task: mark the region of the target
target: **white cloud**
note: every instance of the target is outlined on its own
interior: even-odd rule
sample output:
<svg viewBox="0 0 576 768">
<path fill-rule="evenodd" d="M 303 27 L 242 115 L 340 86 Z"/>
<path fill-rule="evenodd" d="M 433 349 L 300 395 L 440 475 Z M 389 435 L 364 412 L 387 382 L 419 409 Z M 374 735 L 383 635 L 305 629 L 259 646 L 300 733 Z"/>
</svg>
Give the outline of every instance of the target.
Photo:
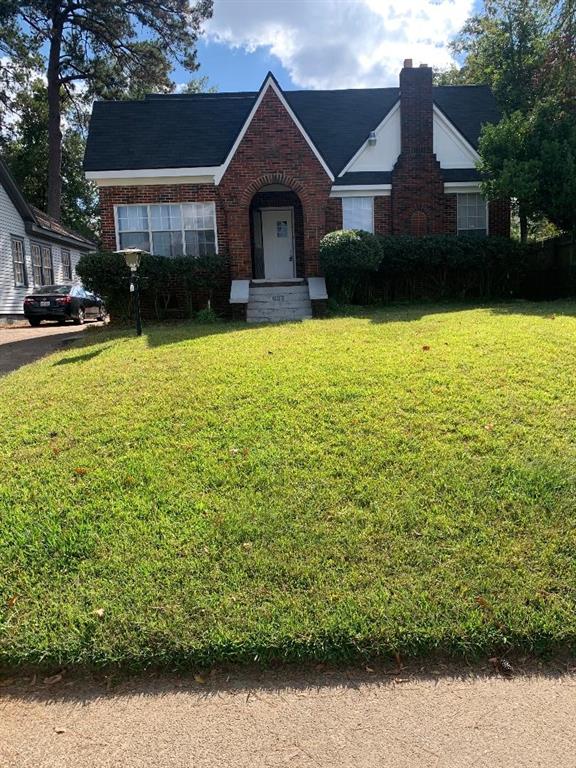
<svg viewBox="0 0 576 768">
<path fill-rule="evenodd" d="M 208 39 L 250 51 L 264 47 L 277 57 L 298 86 L 309 88 L 381 87 L 397 84 L 399 71 L 405 58 L 412 58 L 415 65 L 423 63 L 444 68 L 452 62 L 446 43 L 457 33 L 473 10 L 474 0 L 215 0 L 213 18 L 205 25 Z"/>
</svg>

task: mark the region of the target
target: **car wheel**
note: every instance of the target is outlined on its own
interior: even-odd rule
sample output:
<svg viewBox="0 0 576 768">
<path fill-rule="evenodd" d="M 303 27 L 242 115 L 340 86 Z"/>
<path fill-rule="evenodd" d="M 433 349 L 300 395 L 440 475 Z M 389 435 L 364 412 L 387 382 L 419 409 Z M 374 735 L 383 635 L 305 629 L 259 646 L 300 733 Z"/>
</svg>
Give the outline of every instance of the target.
<svg viewBox="0 0 576 768">
<path fill-rule="evenodd" d="M 34 327 L 38 327 L 40 324 L 40 319 L 36 318 L 29 318 L 29 322 L 30 326 Z"/>
<path fill-rule="evenodd" d="M 84 325 L 85 315 L 84 311 L 81 307 L 78 311 L 77 317 L 75 318 L 74 319 L 74 324 L 79 325 Z"/>
</svg>

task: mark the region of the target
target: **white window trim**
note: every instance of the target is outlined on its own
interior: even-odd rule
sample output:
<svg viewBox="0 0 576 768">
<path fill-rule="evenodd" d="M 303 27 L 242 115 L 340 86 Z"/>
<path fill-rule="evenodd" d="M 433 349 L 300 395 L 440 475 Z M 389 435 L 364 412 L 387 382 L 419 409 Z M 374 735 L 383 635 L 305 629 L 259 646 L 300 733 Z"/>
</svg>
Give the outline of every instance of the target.
<svg viewBox="0 0 576 768">
<path fill-rule="evenodd" d="M 456 204 L 457 208 L 456 215 L 456 231 L 457 235 L 469 231 L 476 231 L 474 230 L 460 230 L 458 226 L 458 196 L 464 194 L 473 194 L 477 195 L 481 194 L 480 189 L 476 188 L 477 189 L 459 189 L 455 192 L 456 196 Z M 489 201 L 485 198 L 486 220 L 485 230 L 487 237 L 490 233 L 489 228 Z"/>
<path fill-rule="evenodd" d="M 373 196 L 364 194 L 365 195 L 349 195 L 342 198 L 342 223 L 343 229 L 345 229 L 344 224 L 344 206 L 343 204 L 345 199 L 350 198 L 356 198 L 361 197 L 373 200 L 372 201 L 372 229 L 370 233 L 375 234 L 375 209 L 374 198 Z"/>
<path fill-rule="evenodd" d="M 10 242 L 13 273 L 13 275 L 15 288 L 24 288 L 28 287 L 26 264 L 25 238 L 14 235 L 10 235 Z M 22 260 L 21 265 L 22 263 L 23 280 L 20 284 L 16 278 L 13 245 L 14 242 L 18 242 L 21 244 Z"/>
<path fill-rule="evenodd" d="M 177 203 L 142 203 L 120 204 L 114 205 L 114 216 L 115 234 L 116 250 L 120 250 L 120 234 L 118 216 L 118 207 L 147 207 L 148 228 L 148 232 L 150 248 L 152 248 L 152 235 L 153 231 L 179 231 L 177 230 L 152 230 L 150 210 L 150 206 L 159 205 L 193 205 L 197 204 L 202 205 L 211 205 L 213 209 L 215 245 L 215 254 L 219 255 L 219 246 L 217 222 L 217 214 L 215 201 L 188 201 Z M 184 219 L 181 213 L 181 230 L 183 250 L 185 247 L 185 237 L 184 233 L 187 231 L 197 231 L 184 229 Z M 133 230 L 136 231 L 144 231 L 142 230 Z"/>
<path fill-rule="evenodd" d="M 60 248 L 60 258 L 62 273 L 62 277 L 64 280 L 71 281 L 73 280 L 72 255 L 71 250 L 67 248 Z M 64 252 L 68 254 L 68 263 L 66 266 L 64 263 L 63 256 Z M 67 267 L 69 276 L 65 276 L 64 272 L 65 266 Z"/>
<path fill-rule="evenodd" d="M 36 241 L 30 241 L 30 253 L 32 269 L 32 281 L 34 286 L 41 286 L 53 284 L 55 279 L 54 258 L 54 254 L 52 246 L 42 242 Z M 38 248 L 40 252 L 40 259 L 41 281 L 39 284 L 36 282 L 34 272 L 33 250 L 34 246 Z M 50 259 L 51 265 L 50 270 L 52 277 L 52 283 L 44 281 L 44 258 L 43 249 L 47 249 L 50 254 Z"/>
</svg>

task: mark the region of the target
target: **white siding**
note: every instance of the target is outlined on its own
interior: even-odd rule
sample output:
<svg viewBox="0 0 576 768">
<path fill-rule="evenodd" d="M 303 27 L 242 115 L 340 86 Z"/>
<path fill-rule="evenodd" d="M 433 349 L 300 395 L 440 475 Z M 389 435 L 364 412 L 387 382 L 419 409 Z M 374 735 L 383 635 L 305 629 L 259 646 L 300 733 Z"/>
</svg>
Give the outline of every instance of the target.
<svg viewBox="0 0 576 768">
<path fill-rule="evenodd" d="M 24 223 L 19 213 L 13 204 L 4 188 L 0 184 L 0 319 L 5 315 L 21 315 L 23 311 L 23 298 L 34 290 L 31 259 L 30 238 L 25 232 Z M 13 236 L 22 239 L 24 243 L 25 264 L 27 283 L 28 287 L 15 287 L 12 257 L 11 241 Z M 50 243 L 44 239 L 34 237 L 35 242 L 47 244 L 51 246 L 55 283 L 70 282 L 63 279 L 60 246 Z M 70 248 L 73 277 L 73 281 L 78 280 L 74 271 L 80 255 L 76 249 Z"/>
<path fill-rule="evenodd" d="M 26 275 L 30 283 L 31 270 L 29 242 L 25 233 L 24 222 L 3 187 L 0 184 L 0 315 L 22 314 L 23 299 L 29 291 L 26 287 L 15 287 L 11 245 L 12 235 L 21 238 L 24 242 Z"/>
</svg>

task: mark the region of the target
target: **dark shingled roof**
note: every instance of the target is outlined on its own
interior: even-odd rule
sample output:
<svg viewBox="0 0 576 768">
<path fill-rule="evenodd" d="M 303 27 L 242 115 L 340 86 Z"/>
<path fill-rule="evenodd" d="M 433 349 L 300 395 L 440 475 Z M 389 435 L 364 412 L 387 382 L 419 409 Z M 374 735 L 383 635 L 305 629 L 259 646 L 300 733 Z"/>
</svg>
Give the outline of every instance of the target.
<svg viewBox="0 0 576 768">
<path fill-rule="evenodd" d="M 442 169 L 442 174 L 444 182 L 455 182 L 460 181 L 464 182 L 481 181 L 481 174 L 475 169 L 467 168 L 465 169 Z"/>
<path fill-rule="evenodd" d="M 5 190 L 24 222 L 26 230 L 29 234 L 73 245 L 81 249 L 95 249 L 96 244 L 77 232 L 64 226 L 58 221 L 26 201 L 6 165 L 0 157 L 0 184 Z"/>
<path fill-rule="evenodd" d="M 224 162 L 258 95 L 255 91 L 238 93 L 151 95 L 140 101 L 96 102 L 93 109 L 84 163 L 85 170 L 92 171 L 174 168 L 179 167 L 217 166 Z M 284 96 L 334 175 L 338 174 L 399 99 L 399 88 L 377 88 L 323 91 L 285 91 Z M 440 86 L 433 89 L 435 103 L 471 144 L 476 147 L 482 124 L 499 120 L 499 113 L 489 88 L 484 86 Z"/>
<path fill-rule="evenodd" d="M 374 185 L 391 184 L 392 173 L 390 171 L 380 172 L 363 172 L 347 172 L 342 176 L 335 179 L 334 185 L 337 186 L 360 185 Z"/>
</svg>

